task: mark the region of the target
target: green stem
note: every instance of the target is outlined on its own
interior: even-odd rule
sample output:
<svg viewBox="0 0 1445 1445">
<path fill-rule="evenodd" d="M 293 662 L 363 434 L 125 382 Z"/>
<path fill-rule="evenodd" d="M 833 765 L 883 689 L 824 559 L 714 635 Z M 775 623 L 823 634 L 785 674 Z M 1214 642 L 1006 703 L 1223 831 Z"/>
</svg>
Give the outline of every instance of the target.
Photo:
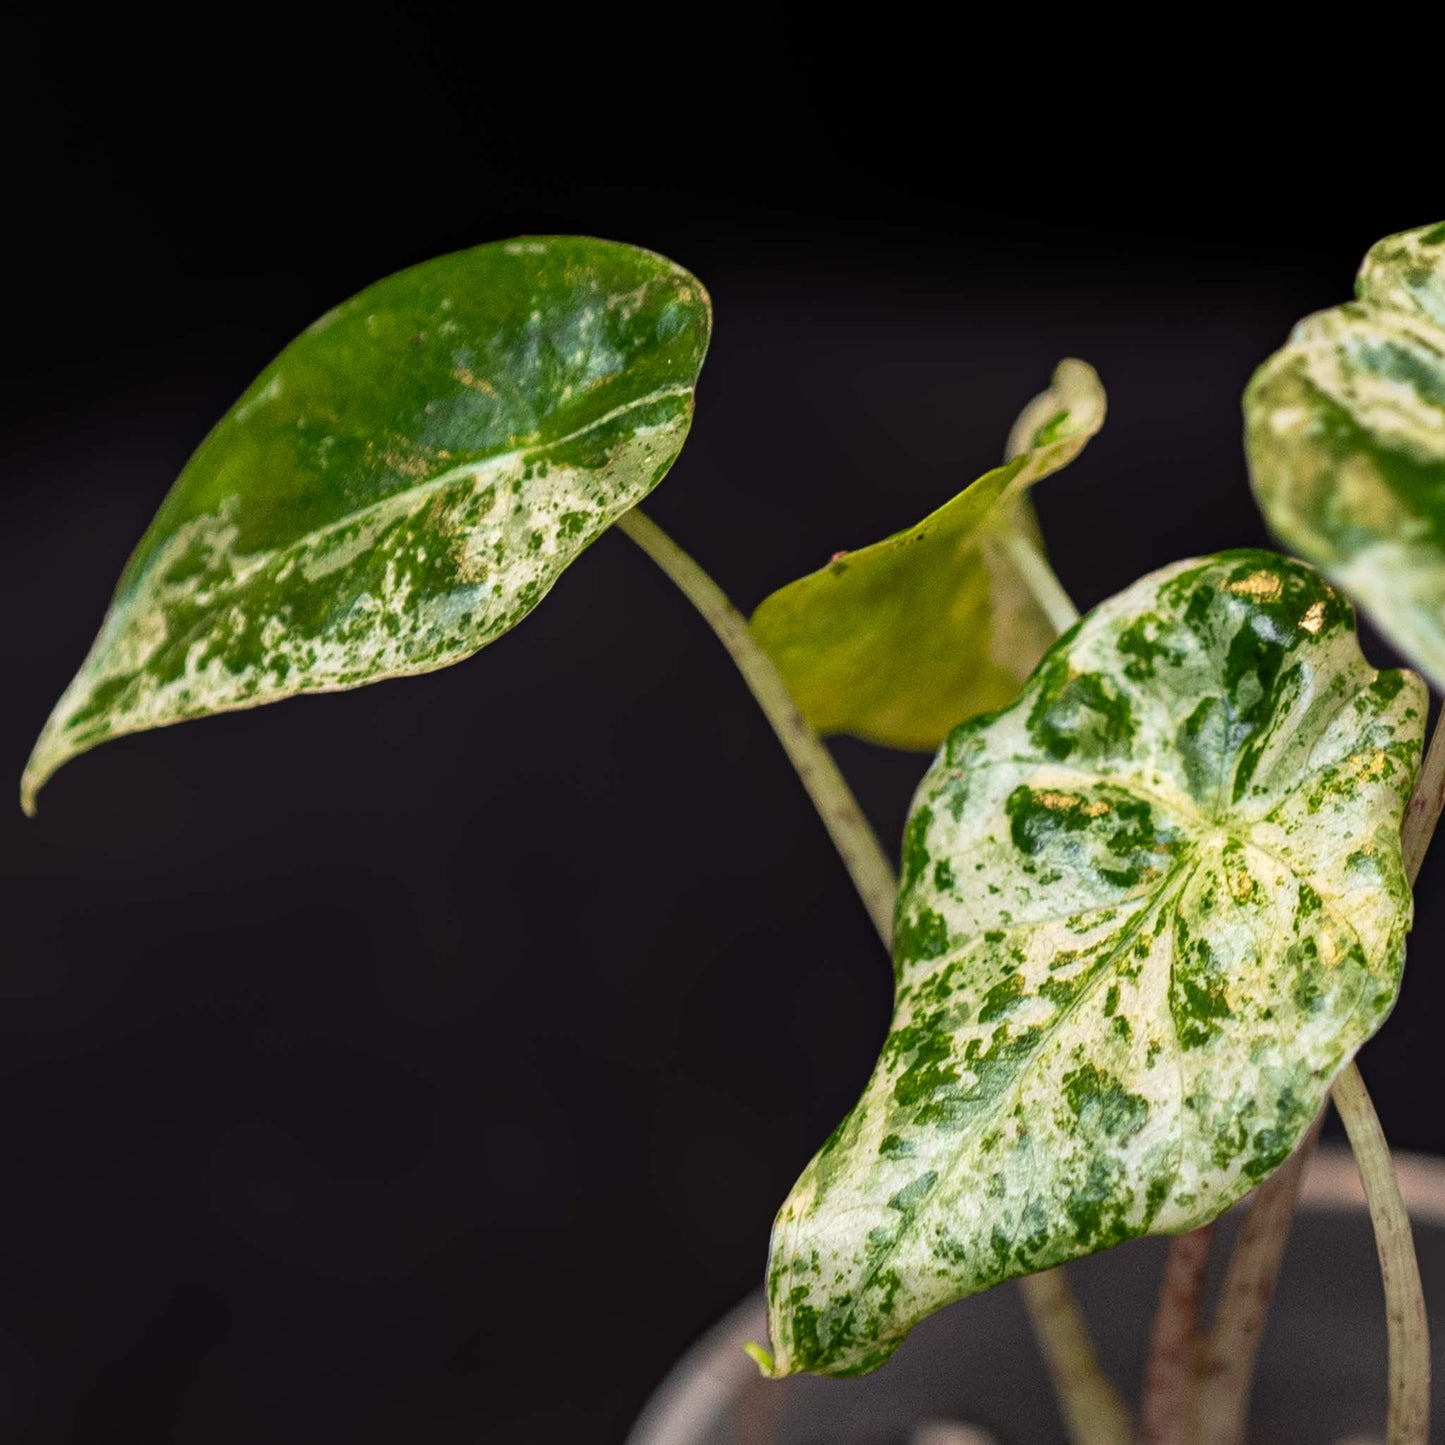
<svg viewBox="0 0 1445 1445">
<path fill-rule="evenodd" d="M 638 508 L 624 515 L 617 524 L 683 592 L 722 642 L 768 719 L 811 798 L 890 956 L 897 877 L 867 820 L 823 742 L 799 712 L 775 666 L 755 640 L 743 616 L 702 568 Z M 1085 1322 L 1061 1269 L 1022 1281 L 1027 1299 L 1038 1297 L 1048 1300 L 1043 1316 L 1052 1335 L 1046 1340 L 1039 1325 L 1040 1312 L 1030 1305 L 1046 1358 L 1059 1357 L 1068 1367 L 1051 1373 L 1061 1393 L 1061 1406 L 1068 1419 L 1127 1421 L 1127 1411 L 1097 1363 Z M 1129 1436 L 1095 1433 L 1074 1435 L 1075 1445 L 1115 1445 Z"/>
<path fill-rule="evenodd" d="M 638 508 L 624 514 L 617 524 L 685 594 L 727 650 L 780 741 L 827 830 L 885 946 L 891 954 L 894 904 L 897 892 L 896 875 L 877 838 L 827 748 L 800 713 L 772 661 L 754 639 L 745 619 L 706 572 Z"/>
<path fill-rule="evenodd" d="M 1409 1217 L 1401 1195 L 1387 1142 L 1357 1066 L 1352 1061 L 1334 1084 L 1332 1097 L 1348 1134 L 1360 1172 L 1374 1229 L 1384 1287 L 1389 1348 L 1389 1402 L 1387 1426 L 1388 1445 L 1424 1445 L 1429 1435 L 1431 1366 L 1428 1321 Z"/>
<path fill-rule="evenodd" d="M 1079 620 L 1080 614 L 1057 577 L 1041 548 L 1016 527 L 1003 536 L 1003 548 L 1056 632 L 1062 635 Z"/>
<path fill-rule="evenodd" d="M 1127 1410 L 1099 1364 L 1080 1308 L 1062 1267 L 1019 1279 L 1027 1310 L 1073 1445 L 1125 1445 L 1133 1439 L 1133 1427 Z"/>
</svg>

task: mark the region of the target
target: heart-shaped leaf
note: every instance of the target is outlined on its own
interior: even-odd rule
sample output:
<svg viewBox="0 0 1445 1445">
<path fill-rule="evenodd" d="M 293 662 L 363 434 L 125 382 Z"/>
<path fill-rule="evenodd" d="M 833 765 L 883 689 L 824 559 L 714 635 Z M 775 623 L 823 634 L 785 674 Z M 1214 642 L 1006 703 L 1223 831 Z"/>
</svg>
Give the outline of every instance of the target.
<svg viewBox="0 0 1445 1445">
<path fill-rule="evenodd" d="M 21 783 L 27 810 L 44 780 L 69 758 L 111 737 L 180 720 L 437 668 L 466 657 L 522 620 L 580 551 L 656 485 L 682 448 L 710 329 L 709 298 L 695 278 L 661 257 L 623 245 L 576 237 L 542 237 L 488 245 L 429 261 L 384 279 L 323 316 L 269 365 L 193 455 L 129 562 L 94 647 L 46 725 Z"/>
<path fill-rule="evenodd" d="M 1071 462 L 1104 422 L 1105 396 L 1095 372 L 1083 362 L 1067 359 L 1056 369 L 1051 387 L 1027 406 L 1010 435 L 1006 464 L 987 473 L 916 526 L 867 548 L 837 555 L 828 566 L 786 586 L 765 599 L 750 619 L 754 635 L 775 662 L 805 718 L 822 734 L 847 733 L 896 748 L 933 749 L 957 722 L 1010 701 L 1058 631 L 1022 570 L 1037 567 L 1043 549 L 1026 495 L 1029 486 Z"/>
<path fill-rule="evenodd" d="M 776 1372 L 862 1373 L 881 1364 L 919 1320 L 946 1302 L 1143 1234 L 1186 1231 L 1217 1216 L 1282 1162 L 1322 1107 L 1331 1081 L 1387 1014 L 1396 995 L 1412 905 L 1399 847 L 1402 813 L 1416 774 L 1428 698 L 1414 674 L 1373 671 L 1359 653 L 1350 605 L 1307 566 L 1264 552 L 1235 552 L 1169 566 L 1108 601 L 1058 641 L 1012 706 L 958 727 L 923 780 L 908 823 L 897 917 L 895 1017 L 865 1095 L 803 1174 L 775 1224 L 769 1277 Z"/>
<path fill-rule="evenodd" d="M 1357 301 L 1308 317 L 1254 376 L 1245 394 L 1248 454 L 1256 497 L 1273 531 L 1350 593 L 1389 640 L 1436 684 L 1445 688 L 1445 224 L 1389 236 L 1370 250 L 1358 276 Z"/>
</svg>

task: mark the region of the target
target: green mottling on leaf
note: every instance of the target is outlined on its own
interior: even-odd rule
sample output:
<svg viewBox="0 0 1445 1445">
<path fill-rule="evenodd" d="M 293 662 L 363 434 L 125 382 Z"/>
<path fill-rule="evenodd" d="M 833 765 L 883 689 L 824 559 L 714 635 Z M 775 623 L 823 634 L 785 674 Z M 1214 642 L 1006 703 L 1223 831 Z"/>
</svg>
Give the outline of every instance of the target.
<svg viewBox="0 0 1445 1445">
<path fill-rule="evenodd" d="M 1037 428 L 1032 435 L 1031 445 L 1034 450 L 1051 445 L 1065 436 L 1070 420 L 1070 412 L 1066 409 L 1061 409 Z"/>
<path fill-rule="evenodd" d="M 1135 727 L 1128 696 L 1106 675 L 1098 673 L 1074 674 L 1056 664 L 1040 671 L 1040 682 L 1029 721 L 1035 743 L 1053 758 L 1062 761 L 1072 757 L 1081 762 L 1102 759 L 1127 748 Z"/>
<path fill-rule="evenodd" d="M 1063 1080 L 1064 1096 L 1082 1129 L 1099 1129 L 1112 1138 L 1123 1141 L 1138 1133 L 1147 1121 L 1150 1109 L 1146 1099 L 1127 1090 L 1118 1081 L 1091 1064 L 1087 1064 L 1066 1074 Z"/>
<path fill-rule="evenodd" d="M 902 877 L 914 881 L 918 874 L 929 862 L 926 846 L 927 829 L 932 820 L 931 810 L 920 810 L 910 818 L 905 831 L 902 864 Z"/>
<path fill-rule="evenodd" d="M 1375 696 L 1382 702 L 1388 702 L 1392 700 L 1404 684 L 1404 674 L 1397 671 L 1379 673 L 1372 687 Z"/>
<path fill-rule="evenodd" d="M 925 907 L 915 914 L 900 919 L 896 929 L 896 943 L 898 957 L 914 961 L 940 956 L 948 947 L 947 923 L 941 914 Z"/>
<path fill-rule="evenodd" d="M 905 1213 L 911 1213 L 934 1186 L 938 1177 L 937 1171 L 929 1170 L 916 1178 L 890 1198 L 887 1203 L 887 1207 Z"/>
<path fill-rule="evenodd" d="M 1016 1008 L 1023 1001 L 1025 985 L 1022 975 L 1012 974 L 996 985 L 985 994 L 978 1015 L 979 1022 L 986 1023 L 1002 1018 Z"/>
</svg>

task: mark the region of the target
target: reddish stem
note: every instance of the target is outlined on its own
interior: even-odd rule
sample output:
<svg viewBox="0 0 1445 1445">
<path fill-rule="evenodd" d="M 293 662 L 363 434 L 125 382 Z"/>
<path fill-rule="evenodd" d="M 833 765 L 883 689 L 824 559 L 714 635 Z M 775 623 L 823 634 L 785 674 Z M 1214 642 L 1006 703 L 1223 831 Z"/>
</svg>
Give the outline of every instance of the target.
<svg viewBox="0 0 1445 1445">
<path fill-rule="evenodd" d="M 1186 1445 L 1197 1342 L 1197 1327 L 1214 1227 L 1213 1223 L 1172 1239 L 1164 1269 L 1158 1304 L 1153 1324 L 1141 1422 L 1143 1445 Z"/>
</svg>

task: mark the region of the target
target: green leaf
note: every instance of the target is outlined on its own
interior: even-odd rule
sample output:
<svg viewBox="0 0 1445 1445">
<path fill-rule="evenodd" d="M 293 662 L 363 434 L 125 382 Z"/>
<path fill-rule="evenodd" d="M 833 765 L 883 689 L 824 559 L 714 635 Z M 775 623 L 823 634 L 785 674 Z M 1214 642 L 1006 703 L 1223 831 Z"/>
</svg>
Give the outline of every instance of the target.
<svg viewBox="0 0 1445 1445">
<path fill-rule="evenodd" d="M 864 1096 L 809 1166 L 777 1217 L 769 1274 L 775 1372 L 861 1373 L 881 1365 L 917 1321 L 951 1300 L 1147 1233 L 1185 1232 L 1217 1216 L 1281 1164 L 1323 1105 L 1331 1081 L 1391 1009 L 1413 907 L 1400 852 L 1401 817 L 1417 771 L 1428 697 L 1413 673 L 1372 671 L 1359 652 L 1350 605 L 1307 566 L 1266 552 L 1236 552 L 1172 565 L 1110 599 L 1058 641 L 1013 705 L 954 730 L 919 789 L 907 828 L 896 930 L 896 1007 L 891 1029 Z"/>
<path fill-rule="evenodd" d="M 1289 547 L 1313 562 L 1354 597 L 1385 636 L 1438 686 L 1445 687 L 1445 224 L 1389 236 L 1370 250 L 1357 276 L 1357 301 L 1308 317 L 1253 377 L 1245 395 L 1247 449 L 1256 497 L 1271 527 Z"/>
<path fill-rule="evenodd" d="M 846 733 L 900 748 L 933 749 L 954 724 L 1011 700 L 1058 630 L 1031 588 L 1027 575 L 1042 564 L 1042 546 L 1025 492 L 1032 484 L 1070 463 L 1104 422 L 1105 396 L 1094 370 L 1081 361 L 1064 360 L 1055 371 L 1052 385 L 1023 411 L 1010 436 L 1006 464 L 987 473 L 916 526 L 862 550 L 838 554 L 827 567 L 795 581 L 764 600 L 750 620 L 754 635 L 774 661 L 807 720 L 822 734 Z"/>
<path fill-rule="evenodd" d="M 191 458 L 129 562 L 92 650 L 48 722 L 21 782 L 27 812 L 41 784 L 65 761 L 108 738 L 203 715 L 440 668 L 470 655 L 524 618 L 576 556 L 660 481 L 684 444 L 710 328 L 709 298 L 694 277 L 661 257 L 613 242 L 544 236 L 482 246 L 412 267 L 372 285 L 318 320 L 267 367 Z"/>
</svg>

